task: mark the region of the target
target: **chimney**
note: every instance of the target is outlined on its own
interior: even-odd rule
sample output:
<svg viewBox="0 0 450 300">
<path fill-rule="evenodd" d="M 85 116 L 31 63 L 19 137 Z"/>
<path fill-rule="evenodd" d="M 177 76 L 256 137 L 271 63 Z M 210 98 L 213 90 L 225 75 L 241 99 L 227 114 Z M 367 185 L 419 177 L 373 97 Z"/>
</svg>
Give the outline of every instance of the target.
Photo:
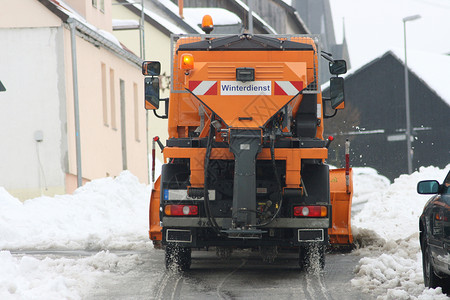
<svg viewBox="0 0 450 300">
<path fill-rule="evenodd" d="M 183 12 L 183 0 L 178 0 L 179 14 L 180 18 L 183 19 L 184 19 Z"/>
</svg>

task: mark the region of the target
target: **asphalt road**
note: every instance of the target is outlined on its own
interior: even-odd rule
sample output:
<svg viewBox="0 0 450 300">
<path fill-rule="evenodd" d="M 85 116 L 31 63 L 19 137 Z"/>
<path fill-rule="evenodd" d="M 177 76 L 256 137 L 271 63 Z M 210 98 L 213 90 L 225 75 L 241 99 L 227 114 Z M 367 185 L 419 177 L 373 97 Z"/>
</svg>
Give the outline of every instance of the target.
<svg viewBox="0 0 450 300">
<path fill-rule="evenodd" d="M 274 263 L 269 264 L 262 261 L 258 254 L 247 251 L 234 252 L 230 260 L 221 260 L 217 258 L 214 251 L 205 251 L 193 252 L 192 266 L 190 271 L 183 273 L 172 271 L 166 271 L 164 265 L 164 251 L 156 250 L 149 253 L 140 253 L 140 258 L 144 262 L 135 269 L 125 274 L 121 274 L 112 272 L 95 284 L 95 288 L 87 294 L 87 299 L 253 299 L 348 299 L 372 299 L 376 297 L 361 292 L 352 288 L 350 281 L 354 276 L 353 270 L 361 257 L 352 253 L 342 254 L 326 254 L 326 268 L 321 271 L 301 272 L 297 265 L 296 255 L 282 254 Z"/>
</svg>

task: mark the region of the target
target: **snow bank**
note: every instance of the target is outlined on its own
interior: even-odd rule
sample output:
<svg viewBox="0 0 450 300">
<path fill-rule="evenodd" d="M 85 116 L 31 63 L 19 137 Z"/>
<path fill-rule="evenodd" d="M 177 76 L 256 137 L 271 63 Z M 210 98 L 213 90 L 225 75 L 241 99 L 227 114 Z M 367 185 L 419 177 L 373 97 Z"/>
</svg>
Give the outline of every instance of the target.
<svg viewBox="0 0 450 300">
<path fill-rule="evenodd" d="M 102 276 L 127 261 L 122 268 L 133 268 L 137 258 L 126 256 L 123 260 L 108 252 L 101 252 L 91 257 L 72 259 L 37 259 L 29 256 L 15 257 L 8 251 L 16 249 L 153 249 L 148 237 L 148 211 L 150 187 L 139 183 L 137 177 L 126 171 L 115 179 L 107 178 L 95 180 L 78 189 L 73 195 L 42 197 L 21 202 L 0 187 L 0 249 L 9 250 L 0 252 L 0 299 L 80 299 L 84 297 L 79 291 L 88 289 L 98 276 Z M 423 284 L 421 258 L 418 236 L 418 219 L 429 196 L 417 195 L 416 190 L 417 181 L 428 179 L 436 179 L 442 181 L 450 168 L 449 164 L 444 170 L 433 167 L 425 167 L 410 175 L 402 175 L 391 184 L 388 179 L 377 174 L 376 170 L 369 168 L 354 168 L 354 190 L 352 228 L 359 249 L 355 251 L 363 256 L 355 270 L 355 278 L 351 281 L 354 288 L 373 294 L 381 299 L 446 299 L 440 289 L 426 289 Z"/>
<path fill-rule="evenodd" d="M 45 196 L 21 202 L 7 193 L 4 189 L 0 187 L 0 249 L 6 250 L 23 249 L 88 249 L 92 250 L 111 249 L 134 249 L 148 246 L 148 207 L 151 188 L 139 183 L 137 178 L 128 171 L 124 171 L 116 178 L 106 178 L 95 180 L 76 190 L 74 194 L 51 197 Z"/>
<path fill-rule="evenodd" d="M 418 230 L 418 220 L 425 204 L 431 196 L 417 194 L 416 187 L 418 181 L 428 179 L 436 179 L 441 183 L 450 168 L 449 164 L 444 170 L 433 167 L 424 167 L 410 175 L 402 175 L 394 181 L 393 185 L 385 185 L 386 181 L 377 174 L 366 172 L 363 177 L 359 177 L 358 173 L 355 174 L 355 199 L 367 199 L 362 209 L 352 217 L 352 228 L 356 242 L 362 248 L 358 250 L 365 257 L 361 259 L 355 271 L 357 276 L 352 280 L 352 285 L 362 291 L 379 295 L 379 299 L 447 299 L 440 289 L 425 289 L 422 274 L 422 264 Z M 375 185 L 370 184 L 371 176 Z M 374 188 L 378 187 L 378 191 Z"/>
<path fill-rule="evenodd" d="M 9 251 L 0 251 L 0 299 L 32 299 L 36 300 L 83 299 L 83 295 L 81 291 L 87 291 L 92 288 L 97 278 L 103 276 L 111 271 L 123 272 L 127 272 L 133 269 L 136 265 L 140 263 L 137 255 L 132 255 L 124 257 L 120 257 L 114 254 L 102 251 L 90 257 L 70 259 L 66 258 L 52 259 L 48 257 L 41 259 L 28 256 L 18 257 L 13 257 Z"/>
</svg>

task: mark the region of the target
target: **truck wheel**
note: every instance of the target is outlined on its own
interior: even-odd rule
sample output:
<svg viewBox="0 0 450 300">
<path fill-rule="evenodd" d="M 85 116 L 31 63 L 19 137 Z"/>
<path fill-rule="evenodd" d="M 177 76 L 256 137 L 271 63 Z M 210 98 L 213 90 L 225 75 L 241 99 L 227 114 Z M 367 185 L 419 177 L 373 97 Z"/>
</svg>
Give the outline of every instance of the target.
<svg viewBox="0 0 450 300">
<path fill-rule="evenodd" d="M 324 269 L 325 265 L 325 246 L 317 244 L 313 244 L 306 246 L 300 246 L 299 251 L 299 266 L 302 271 L 305 270 L 309 272 L 318 272 Z"/>
<path fill-rule="evenodd" d="M 432 267 L 431 258 L 431 253 L 428 244 L 424 241 L 422 254 L 423 272 L 424 282 L 425 286 L 431 288 L 435 288 L 439 286 L 439 278 L 435 275 L 433 265 Z"/>
<path fill-rule="evenodd" d="M 166 269 L 176 271 L 186 271 L 190 269 L 191 263 L 191 248 L 183 247 L 178 245 L 168 244 L 165 249 L 165 261 Z"/>
</svg>

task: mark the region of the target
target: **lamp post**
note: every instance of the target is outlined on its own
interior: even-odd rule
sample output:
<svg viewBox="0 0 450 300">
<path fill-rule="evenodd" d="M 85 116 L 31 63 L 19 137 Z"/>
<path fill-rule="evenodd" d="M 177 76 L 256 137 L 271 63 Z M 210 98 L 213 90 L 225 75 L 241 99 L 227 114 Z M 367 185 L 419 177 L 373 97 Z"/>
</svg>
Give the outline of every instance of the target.
<svg viewBox="0 0 450 300">
<path fill-rule="evenodd" d="M 411 138 L 411 129 L 410 110 L 409 87 L 408 69 L 407 64 L 407 57 L 406 34 L 406 22 L 416 20 L 422 17 L 419 15 L 414 15 L 403 18 L 404 36 L 404 44 L 405 60 L 404 67 L 405 89 L 405 95 L 406 117 L 406 133 L 405 131 L 407 146 L 407 156 L 408 170 L 408 174 L 412 174 L 412 161 Z"/>
</svg>

